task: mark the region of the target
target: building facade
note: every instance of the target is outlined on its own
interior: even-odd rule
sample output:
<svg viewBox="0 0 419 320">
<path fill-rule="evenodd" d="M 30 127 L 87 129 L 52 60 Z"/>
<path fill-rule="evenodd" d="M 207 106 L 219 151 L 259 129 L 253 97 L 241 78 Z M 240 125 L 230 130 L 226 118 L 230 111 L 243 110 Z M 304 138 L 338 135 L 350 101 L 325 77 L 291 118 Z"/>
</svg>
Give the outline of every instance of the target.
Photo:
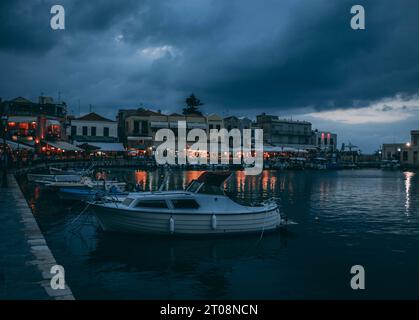
<svg viewBox="0 0 419 320">
<path fill-rule="evenodd" d="M 65 139 L 65 124 L 67 113 L 67 105 L 63 102 L 57 103 L 50 97 L 40 96 L 36 103 L 22 97 L 18 97 L 12 100 L 1 102 L 2 108 L 8 116 L 8 139 L 31 145 L 44 139 L 51 141 Z"/>
<path fill-rule="evenodd" d="M 81 142 L 85 141 L 110 142 L 117 142 L 118 138 L 118 133 L 117 122 L 103 117 L 93 112 L 78 118 L 70 120 L 70 124 L 67 129 L 67 135 L 72 139 Z"/>
<path fill-rule="evenodd" d="M 206 117 L 207 122 L 207 126 L 206 130 L 207 134 L 209 134 L 211 129 L 214 129 L 219 130 L 224 128 L 224 118 L 214 113 L 215 114 L 211 114 Z"/>
<path fill-rule="evenodd" d="M 337 148 L 337 134 L 336 134 L 329 132 L 320 131 L 316 129 L 316 130 L 313 131 L 313 138 L 312 140 L 315 146 L 319 149 L 323 151 L 335 152 Z"/>
<path fill-rule="evenodd" d="M 398 160 L 402 166 L 409 167 L 419 167 L 419 130 L 411 130 L 411 141 L 406 143 L 383 144 L 382 149 L 382 159 L 387 160 Z"/>
<path fill-rule="evenodd" d="M 224 119 L 224 124 L 225 128 L 229 131 L 233 129 L 239 129 L 242 133 L 243 129 L 251 129 L 252 127 L 252 120 L 246 117 L 242 117 L 230 116 L 225 118 Z"/>
<path fill-rule="evenodd" d="M 268 115 L 264 113 L 256 117 L 256 127 L 263 129 L 264 143 L 268 145 L 288 147 L 305 148 L 314 148 L 312 136 L 312 124 L 309 122 L 284 119 L 280 119 L 278 116 Z"/>
</svg>

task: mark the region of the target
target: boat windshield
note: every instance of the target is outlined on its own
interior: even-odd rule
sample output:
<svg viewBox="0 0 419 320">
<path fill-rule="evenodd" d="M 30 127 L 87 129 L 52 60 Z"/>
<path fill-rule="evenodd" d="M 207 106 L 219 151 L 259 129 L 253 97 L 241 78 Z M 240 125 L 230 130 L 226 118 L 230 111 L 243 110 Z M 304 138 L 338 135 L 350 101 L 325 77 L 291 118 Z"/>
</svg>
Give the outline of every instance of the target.
<svg viewBox="0 0 419 320">
<path fill-rule="evenodd" d="M 188 186 L 186 189 L 186 191 L 193 192 L 191 193 L 196 193 L 200 186 L 201 186 L 202 182 L 198 182 L 197 180 L 193 180 Z"/>
<path fill-rule="evenodd" d="M 222 190 L 220 186 L 219 186 L 204 184 L 200 189 L 198 193 L 208 194 L 217 195 L 224 195 L 224 191 Z"/>
<path fill-rule="evenodd" d="M 127 198 L 124 199 L 122 203 L 122 204 L 126 206 L 130 206 L 133 201 L 135 200 L 132 198 L 127 197 Z"/>
<path fill-rule="evenodd" d="M 189 185 L 186 190 L 187 191 L 194 193 L 212 194 L 215 195 L 223 195 L 224 193 L 220 186 L 213 185 L 204 183 L 196 180 L 193 180 Z"/>
</svg>

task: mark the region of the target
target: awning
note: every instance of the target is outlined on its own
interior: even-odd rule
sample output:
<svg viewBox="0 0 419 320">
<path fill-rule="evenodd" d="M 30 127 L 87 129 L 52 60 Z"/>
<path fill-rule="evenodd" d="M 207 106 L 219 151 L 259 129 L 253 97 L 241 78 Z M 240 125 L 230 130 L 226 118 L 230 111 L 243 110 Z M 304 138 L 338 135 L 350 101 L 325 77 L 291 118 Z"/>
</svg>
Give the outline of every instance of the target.
<svg viewBox="0 0 419 320">
<path fill-rule="evenodd" d="M 128 136 L 127 139 L 129 141 L 133 141 L 148 140 L 152 140 L 153 138 L 149 136 Z"/>
<path fill-rule="evenodd" d="M 59 121 L 55 120 L 48 119 L 46 122 L 47 126 L 54 125 L 61 125 Z"/>
<path fill-rule="evenodd" d="M 207 125 L 206 123 L 196 122 L 187 122 L 187 128 L 190 129 L 197 128 L 206 129 Z"/>
<path fill-rule="evenodd" d="M 34 148 L 23 144 L 7 140 L 6 141 L 6 142 L 13 151 L 18 150 L 24 150 L 33 151 L 34 149 Z"/>
<path fill-rule="evenodd" d="M 35 122 L 37 121 L 37 117 L 25 116 L 9 116 L 8 119 L 9 122 L 14 122 L 18 123 L 25 122 Z"/>
<path fill-rule="evenodd" d="M 61 141 L 56 141 L 52 142 L 48 141 L 43 141 L 47 144 L 55 148 L 60 149 L 67 151 L 82 151 L 82 149 L 74 145 L 67 142 Z"/>
<path fill-rule="evenodd" d="M 273 146 L 264 146 L 263 149 L 263 151 L 268 152 L 297 152 L 300 150 L 293 148 L 289 147 Z"/>
<path fill-rule="evenodd" d="M 91 145 L 88 143 L 81 143 L 83 144 L 78 144 L 78 147 L 84 149 L 82 150 L 91 151 L 99 150 L 100 148 L 96 146 Z"/>
<path fill-rule="evenodd" d="M 307 151 L 303 149 L 297 149 L 292 147 L 288 147 L 284 146 L 285 147 L 277 146 L 264 146 L 263 149 L 264 152 L 288 152 L 303 153 L 307 153 Z"/>
<path fill-rule="evenodd" d="M 111 143 L 93 142 L 88 142 L 82 145 L 87 145 L 90 147 L 94 150 L 108 152 L 124 152 L 126 151 L 122 143 Z"/>
<path fill-rule="evenodd" d="M 150 124 L 151 127 L 158 128 L 168 128 L 168 122 L 166 121 L 151 121 Z"/>
</svg>

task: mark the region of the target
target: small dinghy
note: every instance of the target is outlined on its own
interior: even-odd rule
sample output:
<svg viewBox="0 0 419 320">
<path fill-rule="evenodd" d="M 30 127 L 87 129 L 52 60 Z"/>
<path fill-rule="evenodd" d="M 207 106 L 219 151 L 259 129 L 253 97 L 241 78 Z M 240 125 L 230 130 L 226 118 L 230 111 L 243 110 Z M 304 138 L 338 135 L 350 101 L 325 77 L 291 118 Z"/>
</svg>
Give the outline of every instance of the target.
<svg viewBox="0 0 419 320">
<path fill-rule="evenodd" d="M 277 203 L 271 202 L 251 207 L 238 204 L 225 195 L 222 186 L 231 173 L 223 172 L 205 172 L 197 179 L 192 181 L 185 191 L 167 191 L 131 193 L 121 202 L 117 201 L 96 201 L 91 204 L 102 228 L 106 231 L 138 233 L 186 235 L 206 235 L 252 233 L 275 230 L 281 226 L 281 215 Z"/>
</svg>

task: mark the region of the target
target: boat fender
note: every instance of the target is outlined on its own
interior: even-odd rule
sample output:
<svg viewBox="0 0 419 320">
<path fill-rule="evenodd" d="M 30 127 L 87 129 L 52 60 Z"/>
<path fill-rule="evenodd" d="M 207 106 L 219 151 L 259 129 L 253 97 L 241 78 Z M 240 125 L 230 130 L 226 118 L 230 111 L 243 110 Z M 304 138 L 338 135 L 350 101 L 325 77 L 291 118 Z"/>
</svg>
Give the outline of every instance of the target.
<svg viewBox="0 0 419 320">
<path fill-rule="evenodd" d="M 169 230 L 171 234 L 173 234 L 175 229 L 175 222 L 173 218 L 174 217 L 170 217 L 169 222 Z"/>
<path fill-rule="evenodd" d="M 217 227 L 217 219 L 215 214 L 213 214 L 211 220 L 211 225 L 213 230 L 215 230 Z"/>
</svg>

